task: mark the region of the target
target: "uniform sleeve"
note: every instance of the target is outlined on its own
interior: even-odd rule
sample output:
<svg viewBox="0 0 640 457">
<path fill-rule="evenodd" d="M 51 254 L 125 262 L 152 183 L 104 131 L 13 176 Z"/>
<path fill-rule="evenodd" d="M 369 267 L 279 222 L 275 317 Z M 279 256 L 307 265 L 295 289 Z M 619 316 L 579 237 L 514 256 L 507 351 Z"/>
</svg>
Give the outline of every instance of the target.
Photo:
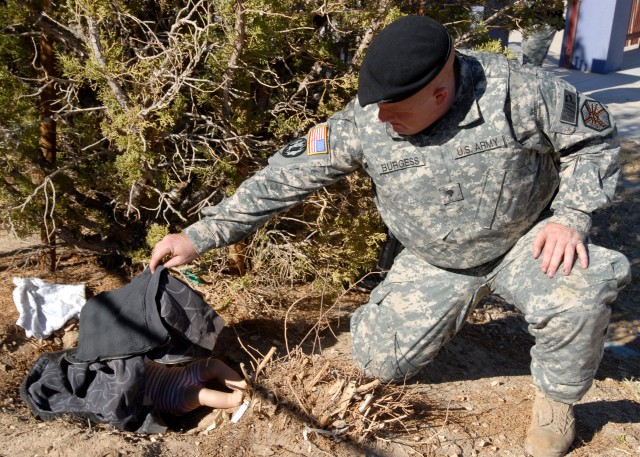
<svg viewBox="0 0 640 457">
<path fill-rule="evenodd" d="M 330 118 L 327 123 L 316 126 L 309 130 L 306 136 L 293 141 L 279 150 L 270 160 L 266 167 L 244 182 L 231 197 L 227 198 L 217 205 L 202 210 L 203 219 L 186 228 L 184 232 L 194 245 L 199 254 L 214 248 L 236 243 L 254 232 L 274 216 L 301 202 L 313 192 L 335 182 L 359 168 L 359 146 L 353 114 L 353 102 Z"/>
<path fill-rule="evenodd" d="M 619 173 L 619 156 L 620 146 L 614 119 L 605 106 L 579 92 L 571 85 L 537 68 L 535 80 L 537 87 L 527 87 L 528 94 L 538 94 L 537 101 L 518 100 L 516 104 L 524 109 L 533 109 L 530 130 L 538 130 L 539 136 L 536 141 L 536 134 L 527 139 L 530 143 L 536 143 L 541 150 L 554 154 L 558 168 L 560 181 L 558 190 L 551 204 L 552 216 L 549 220 L 574 229 L 585 238 L 591 226 L 591 215 L 596 211 L 611 205 Z M 522 84 L 520 91 L 522 95 L 522 88 L 528 85 Z"/>
</svg>

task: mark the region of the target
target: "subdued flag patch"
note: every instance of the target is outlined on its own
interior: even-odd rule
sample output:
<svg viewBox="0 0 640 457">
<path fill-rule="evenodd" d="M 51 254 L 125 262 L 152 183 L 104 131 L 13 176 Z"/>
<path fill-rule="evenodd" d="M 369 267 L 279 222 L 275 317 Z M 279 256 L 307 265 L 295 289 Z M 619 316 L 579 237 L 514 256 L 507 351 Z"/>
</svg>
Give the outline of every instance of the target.
<svg viewBox="0 0 640 457">
<path fill-rule="evenodd" d="M 327 125 L 321 125 L 313 128 L 308 132 L 307 139 L 307 155 L 327 154 L 329 150 L 328 148 Z"/>
</svg>

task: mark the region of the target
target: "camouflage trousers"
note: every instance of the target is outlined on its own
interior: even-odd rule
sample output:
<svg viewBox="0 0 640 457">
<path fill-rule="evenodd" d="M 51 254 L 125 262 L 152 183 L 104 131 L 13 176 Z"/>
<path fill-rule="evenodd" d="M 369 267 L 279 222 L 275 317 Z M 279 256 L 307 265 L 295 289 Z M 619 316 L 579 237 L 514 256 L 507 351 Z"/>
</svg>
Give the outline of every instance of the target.
<svg viewBox="0 0 640 457">
<path fill-rule="evenodd" d="M 365 375 L 388 381 L 402 381 L 413 376 L 426 366 L 458 331 L 479 301 L 490 293 L 498 295 L 521 310 L 535 341 L 531 354 L 531 371 L 535 385 L 553 399 L 566 403 L 578 401 L 590 387 L 603 354 L 604 341 L 611 312 L 609 304 L 615 300 L 618 292 L 631 279 L 628 259 L 620 253 L 588 243 L 589 267 L 585 270 L 576 265 L 569 276 L 563 276 L 561 270 L 552 280 L 540 271 L 540 260 L 532 257 L 532 242 L 543 221 L 522 238 L 498 263 L 487 271 L 452 272 L 433 266 L 405 249 L 398 257 L 382 283 L 372 291 L 369 302 L 355 311 L 351 321 L 354 360 Z"/>
</svg>

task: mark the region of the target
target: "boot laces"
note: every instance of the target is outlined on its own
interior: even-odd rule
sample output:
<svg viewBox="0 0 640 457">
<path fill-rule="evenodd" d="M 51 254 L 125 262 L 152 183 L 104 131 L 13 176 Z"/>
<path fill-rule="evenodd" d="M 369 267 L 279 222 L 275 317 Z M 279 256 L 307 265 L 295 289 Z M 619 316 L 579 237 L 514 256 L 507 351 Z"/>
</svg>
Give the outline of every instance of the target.
<svg viewBox="0 0 640 457">
<path fill-rule="evenodd" d="M 572 405 L 566 404 L 552 400 L 543 396 L 539 396 L 538 413 L 538 425 L 563 435 L 570 429 L 573 424 L 574 420 L 572 409 Z"/>
</svg>

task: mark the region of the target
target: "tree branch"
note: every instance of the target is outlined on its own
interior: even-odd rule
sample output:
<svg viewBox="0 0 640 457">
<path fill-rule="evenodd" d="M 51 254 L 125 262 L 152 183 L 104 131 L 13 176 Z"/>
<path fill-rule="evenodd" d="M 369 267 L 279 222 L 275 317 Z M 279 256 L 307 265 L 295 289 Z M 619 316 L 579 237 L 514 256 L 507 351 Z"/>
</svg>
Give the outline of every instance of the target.
<svg viewBox="0 0 640 457">
<path fill-rule="evenodd" d="M 46 13 L 42 12 L 36 20 L 34 25 L 53 38 L 79 54 L 86 57 L 87 53 L 86 48 L 82 40 L 71 30 L 53 19 Z"/>
<path fill-rule="evenodd" d="M 226 71 L 223 80 L 223 115 L 226 120 L 231 116 L 230 91 L 230 85 L 233 79 L 233 76 L 243 51 L 246 39 L 245 16 L 244 6 L 241 0 L 237 0 L 236 11 L 236 18 L 234 30 L 235 32 L 235 38 L 233 50 L 229 58 Z"/>
<path fill-rule="evenodd" d="M 388 10 L 390 5 L 389 0 L 385 0 L 380 2 L 378 10 L 378 19 L 374 20 L 363 35 L 359 45 L 354 54 L 348 68 L 347 73 L 350 74 L 357 68 L 360 66 L 364 53 L 369 46 L 373 38 L 384 22 L 384 16 Z"/>
<path fill-rule="evenodd" d="M 123 110 L 129 111 L 127 97 L 123 89 L 118 84 L 109 74 L 107 70 L 107 64 L 104 58 L 100 41 L 99 31 L 92 17 L 87 17 L 88 34 L 88 38 L 90 46 L 97 63 L 101 69 L 108 84 L 117 101 Z"/>
</svg>

